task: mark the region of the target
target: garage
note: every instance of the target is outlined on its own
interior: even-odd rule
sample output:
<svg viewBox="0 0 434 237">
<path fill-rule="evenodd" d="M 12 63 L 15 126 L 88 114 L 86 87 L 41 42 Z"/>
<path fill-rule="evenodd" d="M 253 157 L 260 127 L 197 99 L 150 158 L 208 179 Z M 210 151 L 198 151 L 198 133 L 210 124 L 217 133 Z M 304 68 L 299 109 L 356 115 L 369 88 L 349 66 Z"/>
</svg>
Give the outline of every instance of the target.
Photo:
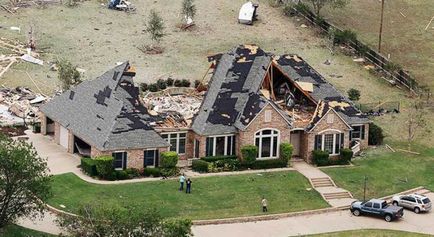
<svg viewBox="0 0 434 237">
<path fill-rule="evenodd" d="M 67 149 L 68 149 L 68 137 L 69 133 L 67 129 L 62 126 L 60 126 L 59 139 L 59 141 L 60 145 Z"/>
</svg>

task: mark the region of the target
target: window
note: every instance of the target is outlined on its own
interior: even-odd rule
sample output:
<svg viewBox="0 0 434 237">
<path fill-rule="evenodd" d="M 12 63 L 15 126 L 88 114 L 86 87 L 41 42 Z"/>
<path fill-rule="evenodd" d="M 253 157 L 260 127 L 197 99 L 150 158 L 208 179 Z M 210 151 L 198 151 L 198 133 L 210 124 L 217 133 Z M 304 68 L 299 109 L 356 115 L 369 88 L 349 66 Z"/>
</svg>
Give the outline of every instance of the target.
<svg viewBox="0 0 434 237">
<path fill-rule="evenodd" d="M 353 131 L 350 131 L 350 140 L 359 139 L 365 140 L 365 126 L 363 125 L 358 125 L 356 126 L 352 126 Z"/>
<path fill-rule="evenodd" d="M 235 155 L 235 136 L 233 135 L 225 135 L 223 136 L 219 136 L 207 137 L 206 142 L 206 156 L 222 156 Z"/>
<path fill-rule="evenodd" d="M 344 133 L 334 133 L 332 134 L 323 134 L 317 135 L 315 136 L 314 149 L 317 150 L 321 150 L 326 151 L 331 155 L 336 155 L 340 154 L 340 151 L 343 145 L 344 137 Z"/>
<path fill-rule="evenodd" d="M 416 201 L 417 200 L 413 197 L 408 197 L 408 201 L 413 202 L 415 203 Z"/>
<path fill-rule="evenodd" d="M 272 112 L 271 110 L 266 110 L 265 113 L 265 122 L 271 122 Z"/>
<path fill-rule="evenodd" d="M 267 129 L 266 130 L 262 130 L 257 132 L 255 135 L 255 144 L 258 148 L 258 154 L 257 158 L 277 158 L 278 156 L 278 150 L 280 139 L 279 131 L 275 130 Z"/>
<path fill-rule="evenodd" d="M 371 208 L 372 206 L 372 202 L 367 202 L 365 205 L 365 207 L 367 207 Z"/>
<path fill-rule="evenodd" d="M 373 206 L 373 208 L 380 209 L 380 204 L 378 203 L 374 203 Z"/>
<path fill-rule="evenodd" d="M 424 204 L 426 204 L 430 203 L 430 199 L 428 198 L 426 198 L 422 200 Z"/>
<path fill-rule="evenodd" d="M 166 133 L 161 135 L 163 139 L 164 139 L 170 143 L 170 151 L 174 151 L 178 153 L 179 154 L 183 154 L 185 153 L 186 139 L 186 133 Z"/>
<path fill-rule="evenodd" d="M 125 169 L 127 165 L 127 152 L 114 152 L 113 151 L 112 156 L 114 159 L 113 163 L 113 167 L 116 169 Z"/>
<path fill-rule="evenodd" d="M 158 151 L 154 149 L 155 150 L 145 150 L 144 153 L 144 167 L 153 166 L 158 166 L 157 161 L 158 163 Z"/>
</svg>

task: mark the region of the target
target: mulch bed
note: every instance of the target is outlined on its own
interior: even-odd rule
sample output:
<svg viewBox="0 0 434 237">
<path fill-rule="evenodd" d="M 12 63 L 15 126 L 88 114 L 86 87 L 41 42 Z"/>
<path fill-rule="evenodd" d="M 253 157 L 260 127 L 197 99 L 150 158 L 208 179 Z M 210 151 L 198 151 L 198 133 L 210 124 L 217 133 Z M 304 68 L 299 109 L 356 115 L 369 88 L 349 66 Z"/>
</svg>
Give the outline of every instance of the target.
<svg viewBox="0 0 434 237">
<path fill-rule="evenodd" d="M 23 126 L 3 126 L 5 127 L 0 127 L 0 133 L 3 134 L 4 134 L 9 137 L 25 135 L 24 131 L 27 130 L 27 127 Z"/>
</svg>

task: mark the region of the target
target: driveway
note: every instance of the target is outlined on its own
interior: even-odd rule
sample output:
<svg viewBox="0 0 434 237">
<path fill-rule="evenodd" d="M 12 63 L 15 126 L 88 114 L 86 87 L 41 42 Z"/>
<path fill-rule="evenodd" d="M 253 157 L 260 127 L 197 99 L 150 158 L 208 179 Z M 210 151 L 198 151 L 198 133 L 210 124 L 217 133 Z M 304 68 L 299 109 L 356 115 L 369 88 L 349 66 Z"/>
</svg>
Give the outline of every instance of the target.
<svg viewBox="0 0 434 237">
<path fill-rule="evenodd" d="M 380 218 L 362 216 L 358 217 L 353 216 L 348 210 L 344 211 L 304 216 L 299 216 L 276 220 L 256 222 L 229 224 L 200 226 L 193 226 L 193 232 L 195 237 L 219 237 L 223 236 L 228 237 L 246 236 L 253 237 L 266 237 L 270 236 L 277 237 L 282 237 L 304 235 L 338 231 L 361 229 L 389 229 L 423 233 L 434 235 L 434 212 L 426 213 L 416 214 L 406 209 L 403 219 L 389 223 Z M 434 200 L 434 193 L 430 193 L 426 195 L 432 200 Z"/>
</svg>

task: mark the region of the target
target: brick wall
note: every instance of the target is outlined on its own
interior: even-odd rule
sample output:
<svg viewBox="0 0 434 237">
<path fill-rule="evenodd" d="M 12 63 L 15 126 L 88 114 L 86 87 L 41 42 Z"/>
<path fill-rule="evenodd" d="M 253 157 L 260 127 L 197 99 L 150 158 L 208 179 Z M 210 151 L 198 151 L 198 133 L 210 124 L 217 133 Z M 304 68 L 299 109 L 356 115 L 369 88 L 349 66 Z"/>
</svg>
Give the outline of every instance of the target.
<svg viewBox="0 0 434 237">
<path fill-rule="evenodd" d="M 39 114 L 39 115 L 41 123 L 41 134 L 43 135 L 47 135 L 47 120 L 46 116 L 42 113 Z"/>
<path fill-rule="evenodd" d="M 291 129 L 287 122 L 283 118 L 272 106 L 268 104 L 256 117 L 249 125 L 245 131 L 240 131 L 237 141 L 237 146 L 236 150 L 239 157 L 241 157 L 240 152 L 241 147 L 248 145 L 255 145 L 255 135 L 259 130 L 267 128 L 275 129 L 280 131 L 280 143 L 286 142 L 290 142 Z M 271 118 L 270 122 L 266 122 L 265 115 L 267 111 L 271 111 Z"/>
</svg>

